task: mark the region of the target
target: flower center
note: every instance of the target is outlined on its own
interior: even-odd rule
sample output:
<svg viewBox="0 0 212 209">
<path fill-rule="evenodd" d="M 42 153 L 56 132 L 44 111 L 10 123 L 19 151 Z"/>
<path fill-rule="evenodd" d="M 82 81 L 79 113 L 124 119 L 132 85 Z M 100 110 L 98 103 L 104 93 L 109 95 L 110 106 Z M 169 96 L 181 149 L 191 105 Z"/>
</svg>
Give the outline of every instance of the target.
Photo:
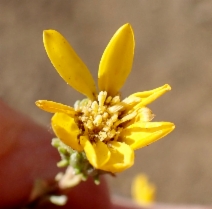
<svg viewBox="0 0 212 209">
<path fill-rule="evenodd" d="M 117 140 L 119 135 L 123 128 L 123 123 L 132 119 L 137 115 L 138 110 L 132 111 L 130 113 L 126 110 L 138 103 L 141 99 L 137 97 L 127 98 L 121 101 L 121 97 L 119 95 L 114 97 L 108 96 L 106 91 L 101 91 L 98 96 L 97 101 L 92 101 L 88 99 L 85 99 L 81 101 L 77 101 L 74 106 L 76 113 L 77 111 L 76 121 L 78 125 L 82 132 L 82 135 L 88 135 L 91 142 L 95 142 L 98 140 L 104 141 L 106 143 L 113 140 Z"/>
</svg>

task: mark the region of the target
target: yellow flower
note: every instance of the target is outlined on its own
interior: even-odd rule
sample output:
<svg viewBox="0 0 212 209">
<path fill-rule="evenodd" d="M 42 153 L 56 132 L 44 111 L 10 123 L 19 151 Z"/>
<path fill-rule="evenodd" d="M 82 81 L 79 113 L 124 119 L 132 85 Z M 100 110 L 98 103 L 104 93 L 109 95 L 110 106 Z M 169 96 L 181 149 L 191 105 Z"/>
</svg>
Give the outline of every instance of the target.
<svg viewBox="0 0 212 209">
<path fill-rule="evenodd" d="M 156 189 L 154 185 L 150 183 L 147 176 L 143 174 L 138 174 L 134 179 L 132 183 L 132 189 L 131 191 L 133 199 L 137 202 L 135 203 L 137 203 L 142 206 L 146 206 L 150 205 L 155 202 L 155 197 Z"/>
<path fill-rule="evenodd" d="M 48 112 L 55 113 L 51 121 L 53 130 L 58 138 L 67 145 L 78 151 L 84 151 L 89 161 L 94 168 L 108 171 L 113 173 L 120 172 L 132 166 L 134 162 L 134 150 L 138 149 L 158 140 L 171 132 L 174 128 L 174 124 L 169 122 L 150 122 L 154 116 L 150 110 L 145 106 L 152 102 L 163 94 L 171 89 L 167 84 L 161 87 L 148 91 L 135 93 L 122 100 L 119 92 L 130 72 L 132 67 L 134 52 L 134 36 L 130 24 L 125 24 L 117 31 L 110 41 L 104 52 L 99 65 L 98 79 L 99 93 L 97 93 L 95 83 L 88 69 L 63 36 L 55 30 L 47 30 L 43 32 L 43 37 L 45 49 L 53 65 L 62 78 L 71 86 L 88 98 L 81 101 L 77 101 L 73 107 L 50 101 L 42 100 L 37 101 L 35 105 Z"/>
</svg>

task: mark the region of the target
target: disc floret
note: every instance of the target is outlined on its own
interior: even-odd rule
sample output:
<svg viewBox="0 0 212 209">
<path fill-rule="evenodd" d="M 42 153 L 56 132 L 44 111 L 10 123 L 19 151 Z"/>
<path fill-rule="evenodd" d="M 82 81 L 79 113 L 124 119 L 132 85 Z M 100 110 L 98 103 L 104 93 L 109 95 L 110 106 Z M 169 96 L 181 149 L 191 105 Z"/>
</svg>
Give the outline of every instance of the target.
<svg viewBox="0 0 212 209">
<path fill-rule="evenodd" d="M 117 95 L 113 97 L 108 95 L 106 91 L 101 91 L 98 95 L 97 100 L 93 101 L 89 99 L 85 99 L 81 101 L 77 101 L 74 106 L 76 113 L 76 118 L 75 120 L 81 130 L 81 135 L 87 135 L 93 144 L 99 140 L 107 144 L 112 141 L 117 141 L 120 133 L 123 129 L 123 124 L 128 121 L 134 118 L 137 114 L 137 110 L 136 110 L 129 114 L 125 113 L 127 108 L 131 105 L 135 105 L 136 103 L 140 102 L 140 98 L 136 97 L 132 98 L 127 98 L 121 101 L 121 96 Z M 151 114 L 150 111 L 147 111 L 146 114 Z M 151 116 L 146 116 L 149 118 Z"/>
</svg>

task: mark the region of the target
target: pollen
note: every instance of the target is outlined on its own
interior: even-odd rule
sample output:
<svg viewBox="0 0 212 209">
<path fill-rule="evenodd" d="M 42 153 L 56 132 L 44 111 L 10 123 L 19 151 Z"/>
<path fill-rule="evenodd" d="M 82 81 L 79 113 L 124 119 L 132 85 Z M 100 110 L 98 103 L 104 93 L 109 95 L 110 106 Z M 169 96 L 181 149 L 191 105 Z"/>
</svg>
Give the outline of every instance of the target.
<svg viewBox="0 0 212 209">
<path fill-rule="evenodd" d="M 117 95 L 114 97 L 108 96 L 107 91 L 101 91 L 98 95 L 96 101 L 92 101 L 88 99 L 85 99 L 81 101 L 77 101 L 74 106 L 76 113 L 75 121 L 78 123 L 78 126 L 81 130 L 82 135 L 88 135 L 91 142 L 96 142 L 99 140 L 107 143 L 111 141 L 116 141 L 118 138 L 120 133 L 123 128 L 125 122 L 129 121 L 136 117 L 138 113 L 143 114 L 142 118 L 145 118 L 145 121 L 153 117 L 147 115 L 152 115 L 150 109 L 135 110 L 132 112 L 128 113 L 128 109 L 130 109 L 130 106 L 134 105 L 141 101 L 141 99 L 137 97 L 126 98 L 121 101 L 121 96 Z"/>
</svg>

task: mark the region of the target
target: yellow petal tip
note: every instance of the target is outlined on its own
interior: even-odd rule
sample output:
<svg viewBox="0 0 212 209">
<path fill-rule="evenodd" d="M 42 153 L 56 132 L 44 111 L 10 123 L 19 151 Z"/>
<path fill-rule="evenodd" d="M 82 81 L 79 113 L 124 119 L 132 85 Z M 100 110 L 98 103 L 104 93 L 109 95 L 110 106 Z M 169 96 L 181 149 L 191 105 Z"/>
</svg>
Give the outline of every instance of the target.
<svg viewBox="0 0 212 209">
<path fill-rule="evenodd" d="M 60 36 L 60 33 L 54 30 L 50 29 L 48 30 L 43 30 L 43 42 L 46 50 L 48 51 L 48 49 L 46 49 L 50 46 L 47 45 L 49 40 L 53 38 L 54 38 L 55 35 Z"/>
<path fill-rule="evenodd" d="M 168 92 L 169 91 L 171 90 L 171 86 L 169 84 L 165 84 L 164 86 L 164 90 L 165 88 Z"/>
<path fill-rule="evenodd" d="M 50 30 L 44 30 L 43 33 L 43 40 L 44 42 L 47 37 L 48 36 L 50 36 Z"/>
<path fill-rule="evenodd" d="M 175 128 L 175 124 L 168 122 L 166 123 L 168 123 L 166 128 L 165 125 L 163 131 L 162 129 L 161 132 L 161 133 L 166 134 L 164 136 L 172 132 Z M 165 124 L 165 122 L 163 123 Z"/>
<path fill-rule="evenodd" d="M 45 36 L 48 32 L 48 30 L 43 30 L 43 36 Z"/>
<path fill-rule="evenodd" d="M 175 124 L 172 124 L 171 129 L 174 130 L 175 128 Z"/>
<path fill-rule="evenodd" d="M 51 34 L 55 32 L 55 30 L 50 30 L 52 29 L 48 30 L 43 30 L 43 38 L 47 37 L 45 36 L 50 36 Z"/>
<path fill-rule="evenodd" d="M 40 107 L 42 103 L 42 100 L 38 100 L 35 102 L 36 106 Z"/>
<path fill-rule="evenodd" d="M 130 23 L 127 23 L 123 25 L 122 28 L 125 28 L 123 27 L 130 29 L 132 29 L 132 27 Z"/>
<path fill-rule="evenodd" d="M 117 34 L 120 32 L 122 33 L 122 36 L 124 36 L 128 33 L 130 33 L 133 40 L 133 50 L 134 48 L 134 43 L 135 45 L 134 41 L 135 42 L 134 38 L 134 34 L 131 24 L 127 23 L 125 24 L 121 27 L 118 29 Z"/>
</svg>

